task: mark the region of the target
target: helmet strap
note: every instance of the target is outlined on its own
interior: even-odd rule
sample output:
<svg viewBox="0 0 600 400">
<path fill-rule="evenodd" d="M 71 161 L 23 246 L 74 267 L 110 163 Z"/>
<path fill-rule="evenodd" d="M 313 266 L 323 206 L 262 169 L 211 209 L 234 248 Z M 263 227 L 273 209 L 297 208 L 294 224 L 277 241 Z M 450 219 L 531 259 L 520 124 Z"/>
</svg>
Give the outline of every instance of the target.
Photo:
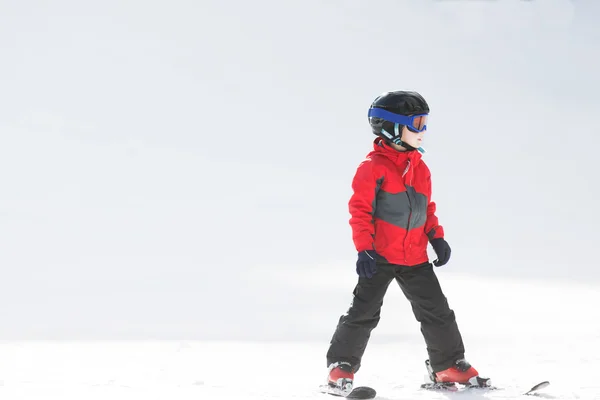
<svg viewBox="0 0 600 400">
<path fill-rule="evenodd" d="M 395 122 L 394 127 L 394 133 L 395 135 L 391 142 L 401 146 L 405 148 L 409 151 L 417 150 L 418 149 L 402 141 L 401 138 L 402 134 L 400 128 L 400 124 Z"/>
</svg>

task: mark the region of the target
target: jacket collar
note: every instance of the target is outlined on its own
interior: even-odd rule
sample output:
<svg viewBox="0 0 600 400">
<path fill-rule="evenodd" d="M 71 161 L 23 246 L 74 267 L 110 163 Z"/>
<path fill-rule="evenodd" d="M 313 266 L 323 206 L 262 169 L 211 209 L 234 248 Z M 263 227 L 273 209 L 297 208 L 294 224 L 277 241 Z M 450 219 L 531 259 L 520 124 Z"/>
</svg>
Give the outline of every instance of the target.
<svg viewBox="0 0 600 400">
<path fill-rule="evenodd" d="M 422 156 L 420 152 L 416 150 L 410 151 L 399 151 L 386 144 L 383 140 L 384 139 L 377 137 L 373 143 L 375 153 L 381 154 L 385 156 L 397 164 L 402 164 L 408 161 L 415 165 L 421 160 Z"/>
</svg>

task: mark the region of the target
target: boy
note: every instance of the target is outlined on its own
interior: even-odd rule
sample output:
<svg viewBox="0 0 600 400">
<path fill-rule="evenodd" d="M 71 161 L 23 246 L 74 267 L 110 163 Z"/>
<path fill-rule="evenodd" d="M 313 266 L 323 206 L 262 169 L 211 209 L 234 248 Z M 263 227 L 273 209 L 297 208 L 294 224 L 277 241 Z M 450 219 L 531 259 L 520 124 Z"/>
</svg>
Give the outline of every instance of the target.
<svg viewBox="0 0 600 400">
<path fill-rule="evenodd" d="M 375 99 L 369 110 L 369 121 L 375 136 L 374 149 L 358 167 L 352 183 L 353 193 L 349 202 L 350 220 L 354 243 L 358 253 L 356 268 L 359 278 L 353 293 L 353 302 L 346 314 L 341 316 L 326 356 L 329 369 L 328 383 L 330 387 L 344 394 L 352 390 L 354 374 L 358 370 L 372 330 L 378 325 L 385 292 L 394 278 L 411 304 L 415 317 L 420 323 L 429 358 L 426 362 L 433 385 L 482 384 L 483 379 L 478 379 L 478 373 L 464 358 L 464 346 L 455 318 L 454 311 L 450 309 L 427 255 L 427 246 L 430 242 L 438 258 L 432 264 L 439 267 L 447 263 L 451 254 L 450 247 L 444 238 L 444 231 L 435 213 L 436 205 L 431 199 L 431 178 L 429 169 L 421 158 L 423 150 L 420 146 L 425 133 L 429 107 L 424 98 L 416 92 L 396 91 L 385 93 Z"/>
</svg>

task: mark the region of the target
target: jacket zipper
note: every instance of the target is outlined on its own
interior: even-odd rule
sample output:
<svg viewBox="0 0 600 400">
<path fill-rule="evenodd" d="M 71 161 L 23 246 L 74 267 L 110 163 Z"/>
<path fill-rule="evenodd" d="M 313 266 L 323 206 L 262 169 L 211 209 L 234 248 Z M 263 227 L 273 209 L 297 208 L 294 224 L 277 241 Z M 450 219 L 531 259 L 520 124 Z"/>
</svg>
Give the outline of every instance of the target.
<svg viewBox="0 0 600 400">
<path fill-rule="evenodd" d="M 406 247 L 406 241 L 408 237 L 410 229 L 410 223 L 412 215 L 412 205 L 408 189 L 405 184 L 407 199 L 408 197 L 409 209 L 409 215 L 407 225 L 407 233 L 405 237 L 405 262 L 408 262 L 407 257 L 408 250 L 410 250 L 411 246 L 410 243 L 408 249 Z M 408 172 L 411 166 L 410 163 L 410 159 L 409 159 L 404 173 L 403 176 Z M 412 185 L 412 178 L 409 184 Z"/>
</svg>

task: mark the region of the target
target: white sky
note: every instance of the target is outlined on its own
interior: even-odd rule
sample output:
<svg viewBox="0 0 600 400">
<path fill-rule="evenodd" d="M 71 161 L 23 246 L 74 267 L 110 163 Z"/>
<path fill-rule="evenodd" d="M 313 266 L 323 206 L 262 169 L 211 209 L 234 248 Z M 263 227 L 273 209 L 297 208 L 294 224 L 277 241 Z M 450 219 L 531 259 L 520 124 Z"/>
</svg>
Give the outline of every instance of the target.
<svg viewBox="0 0 600 400">
<path fill-rule="evenodd" d="M 348 220 L 347 203 L 354 169 L 370 149 L 372 138 L 366 115 L 371 101 L 384 90 L 417 89 L 431 104 L 425 159 L 433 173 L 434 197 L 454 256 L 442 273 L 472 276 L 599 282 L 597 188 L 600 163 L 597 158 L 600 52 L 599 6 L 589 1 L 323 1 L 108 1 L 96 4 L 58 0 L 0 3 L 0 267 L 0 337 L 91 337 L 244 335 L 243 324 L 259 313 L 263 325 L 276 324 L 267 316 L 283 304 L 292 313 L 315 295 L 309 284 L 294 290 L 296 279 L 322 285 L 320 271 L 330 277 L 343 276 L 352 286 L 355 256 Z"/>
</svg>

